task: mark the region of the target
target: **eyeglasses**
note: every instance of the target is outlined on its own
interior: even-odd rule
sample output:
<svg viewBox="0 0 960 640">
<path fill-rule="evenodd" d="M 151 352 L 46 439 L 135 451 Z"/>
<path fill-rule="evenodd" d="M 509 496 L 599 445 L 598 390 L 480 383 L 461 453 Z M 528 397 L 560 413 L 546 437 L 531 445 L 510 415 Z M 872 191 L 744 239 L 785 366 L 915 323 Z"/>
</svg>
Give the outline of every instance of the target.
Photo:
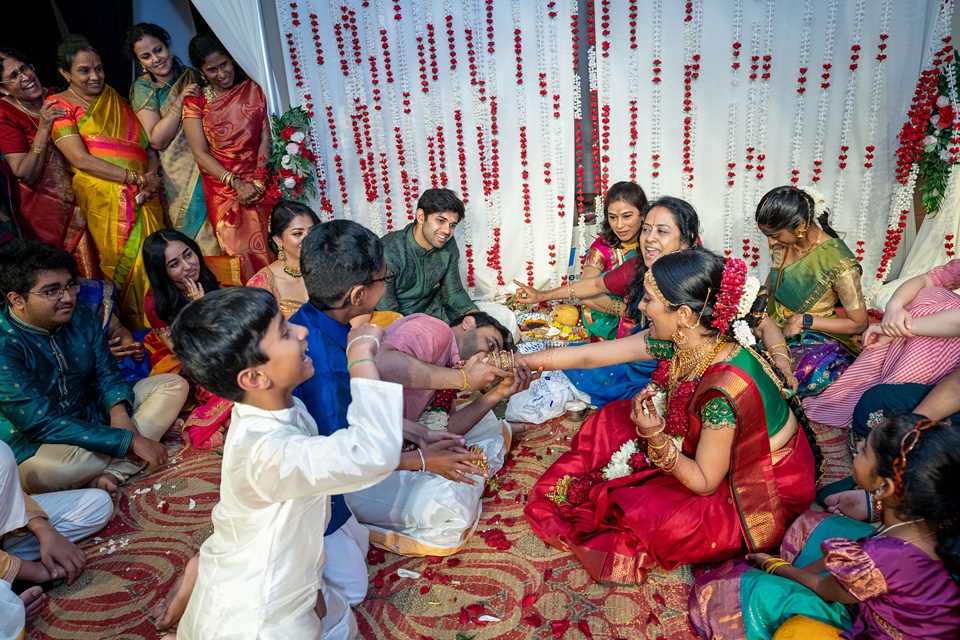
<svg viewBox="0 0 960 640">
<path fill-rule="evenodd" d="M 68 291 L 71 295 L 76 298 L 82 286 L 78 283 L 72 283 L 63 288 L 54 289 L 37 292 L 28 292 L 29 294 L 43 296 L 49 301 L 60 301 L 64 296 Z"/>
<path fill-rule="evenodd" d="M 375 278 L 369 281 L 367 284 L 373 284 L 377 282 L 383 281 L 387 284 L 392 284 L 396 279 L 397 275 L 394 273 L 388 270 L 383 278 Z"/>
<path fill-rule="evenodd" d="M 34 71 L 34 66 L 31 64 L 24 64 L 15 70 L 15 75 L 7 80 L 0 82 L 0 84 L 6 84 L 18 81 L 21 76 L 27 76 Z"/>
</svg>

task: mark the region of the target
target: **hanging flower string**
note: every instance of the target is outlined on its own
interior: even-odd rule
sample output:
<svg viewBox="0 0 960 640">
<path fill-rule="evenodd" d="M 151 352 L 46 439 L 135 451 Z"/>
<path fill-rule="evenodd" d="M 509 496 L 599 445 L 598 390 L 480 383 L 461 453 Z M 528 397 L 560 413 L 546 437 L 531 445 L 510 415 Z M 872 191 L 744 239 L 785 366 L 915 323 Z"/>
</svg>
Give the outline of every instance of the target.
<svg viewBox="0 0 960 640">
<path fill-rule="evenodd" d="M 791 150 L 791 162 L 792 168 L 790 182 L 795 185 L 800 181 L 800 154 L 803 141 L 805 96 L 810 50 L 811 31 L 813 10 L 812 5 L 812 0 L 804 0 L 803 26 L 801 39 L 800 62 L 797 91 L 796 106 L 794 121 L 794 134 Z"/>
<path fill-rule="evenodd" d="M 840 146 L 840 152 L 837 166 L 835 190 L 833 202 L 839 204 L 844 202 L 843 198 L 845 189 L 847 160 L 849 156 L 850 133 L 855 110 L 855 100 L 861 47 L 860 43 L 865 10 L 865 0 L 857 0 L 856 13 L 854 21 L 849 69 L 850 73 L 847 83 L 841 129 L 839 138 Z"/>
<path fill-rule="evenodd" d="M 828 108 L 831 71 L 833 64 L 833 55 L 837 26 L 838 0 L 831 0 L 828 11 L 823 49 L 823 58 L 819 100 L 818 104 L 816 141 L 814 147 L 812 174 L 811 181 L 815 184 L 819 182 L 823 164 L 824 144 L 826 133 L 826 120 Z"/>
<path fill-rule="evenodd" d="M 865 246 L 865 239 L 868 221 L 872 212 L 871 203 L 875 144 L 874 143 L 877 134 L 878 114 L 880 110 L 880 100 L 884 84 L 884 80 L 887 34 L 892 6 L 892 0 L 885 0 L 882 8 L 877 58 L 872 86 L 870 110 L 866 138 L 867 144 L 864 148 L 863 176 L 859 190 L 861 194 L 861 201 L 858 230 L 858 238 L 855 251 L 857 261 L 862 262 L 866 251 Z"/>
</svg>

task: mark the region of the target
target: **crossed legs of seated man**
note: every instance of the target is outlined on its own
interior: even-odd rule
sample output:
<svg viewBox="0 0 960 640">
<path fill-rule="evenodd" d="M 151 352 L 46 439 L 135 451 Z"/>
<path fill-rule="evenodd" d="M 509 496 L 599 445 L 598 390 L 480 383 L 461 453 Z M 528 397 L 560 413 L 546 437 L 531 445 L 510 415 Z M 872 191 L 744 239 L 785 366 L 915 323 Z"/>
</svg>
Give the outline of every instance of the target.
<svg viewBox="0 0 960 640">
<path fill-rule="evenodd" d="M 115 493 L 118 484 L 143 467 L 143 462 L 162 464 L 166 457 L 165 448 L 157 442 L 177 417 L 189 390 L 184 378 L 171 374 L 143 379 L 133 389 L 121 374 L 100 322 L 90 309 L 76 303 L 79 290 L 77 266 L 72 256 L 61 248 L 40 241 L 16 239 L 0 247 L 0 359 L 0 438 L 10 446 L 20 467 L 20 480 L 27 493 L 42 493 L 80 487 L 88 483 Z"/>
<path fill-rule="evenodd" d="M 105 489 L 115 498 L 119 485 L 146 466 L 151 456 L 154 464 L 162 464 L 167 458 L 159 441 L 177 418 L 189 392 L 188 382 L 180 376 L 175 374 L 163 374 L 141 379 L 133 387 L 134 399 L 132 416 L 128 416 L 126 406 L 116 404 L 110 416 L 113 426 L 127 430 L 135 428 L 140 436 L 148 442 L 142 445 L 147 451 L 138 455 L 136 446 L 132 442 L 127 456 L 117 457 L 89 450 L 79 446 L 60 444 L 42 444 L 35 455 L 19 464 L 20 480 L 25 490 L 32 493 L 43 493 L 87 486 Z"/>
<path fill-rule="evenodd" d="M 85 554 L 73 543 L 95 533 L 103 527 L 113 514 L 113 502 L 107 492 L 97 489 L 84 489 L 44 494 L 32 497 L 24 493 L 20 485 L 15 458 L 10 448 L 0 441 L 0 579 L 11 583 L 15 580 L 38 583 L 65 579 L 69 584 L 84 570 Z"/>
</svg>

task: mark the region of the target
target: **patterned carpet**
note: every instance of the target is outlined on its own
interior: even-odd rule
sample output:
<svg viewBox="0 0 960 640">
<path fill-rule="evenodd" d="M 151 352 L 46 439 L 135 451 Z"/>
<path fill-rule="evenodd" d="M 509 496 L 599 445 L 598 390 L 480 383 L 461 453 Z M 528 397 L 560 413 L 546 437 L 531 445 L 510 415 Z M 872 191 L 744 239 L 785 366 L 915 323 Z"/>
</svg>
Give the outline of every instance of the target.
<svg viewBox="0 0 960 640">
<path fill-rule="evenodd" d="M 531 532 L 521 512 L 527 493 L 541 473 L 565 448 L 579 425 L 555 420 L 535 428 L 516 444 L 500 477 L 500 492 L 485 498 L 478 532 L 462 552 L 448 558 L 408 558 L 372 550 L 369 567 L 370 587 L 367 600 L 355 609 L 363 638 L 453 639 L 460 637 L 489 638 L 693 638 L 687 622 L 687 597 L 694 573 L 704 568 L 683 567 L 671 572 L 652 570 L 648 582 L 636 588 L 596 585 L 569 554 L 548 547 Z M 171 464 L 152 474 L 138 476 L 122 490 L 119 513 L 97 537 L 84 543 L 89 568 L 73 585 L 56 588 L 47 609 L 28 626 L 28 638 L 73 640 L 114 638 L 154 640 L 158 636 L 148 618 L 153 606 L 163 597 L 186 562 L 210 533 L 209 513 L 217 500 L 220 454 L 170 444 Z M 842 432 L 823 429 L 817 438 L 831 462 L 826 482 L 848 475 L 850 465 Z M 420 574 L 417 578 L 398 576 L 398 568 Z"/>
</svg>

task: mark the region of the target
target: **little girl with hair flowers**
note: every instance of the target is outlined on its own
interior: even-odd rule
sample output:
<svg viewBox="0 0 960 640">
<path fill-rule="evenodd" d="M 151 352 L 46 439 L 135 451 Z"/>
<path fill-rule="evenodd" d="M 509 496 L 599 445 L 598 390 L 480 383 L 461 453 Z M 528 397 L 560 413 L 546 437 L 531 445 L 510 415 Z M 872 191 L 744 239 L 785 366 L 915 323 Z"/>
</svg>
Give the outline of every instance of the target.
<svg viewBox="0 0 960 640">
<path fill-rule="evenodd" d="M 960 638 L 960 590 L 953 576 L 960 572 L 960 498 L 955 483 L 960 471 L 960 432 L 951 422 L 935 422 L 914 414 L 895 414 L 872 431 L 865 442 L 861 442 L 853 464 L 856 481 L 876 496 L 883 504 L 883 523 L 878 528 L 843 516 L 820 512 L 805 513 L 786 532 L 779 557 L 756 552 L 745 556 L 757 569 L 733 560 L 696 580 L 690 599 L 690 618 L 697 631 L 705 638 L 833 638 Z"/>
</svg>

